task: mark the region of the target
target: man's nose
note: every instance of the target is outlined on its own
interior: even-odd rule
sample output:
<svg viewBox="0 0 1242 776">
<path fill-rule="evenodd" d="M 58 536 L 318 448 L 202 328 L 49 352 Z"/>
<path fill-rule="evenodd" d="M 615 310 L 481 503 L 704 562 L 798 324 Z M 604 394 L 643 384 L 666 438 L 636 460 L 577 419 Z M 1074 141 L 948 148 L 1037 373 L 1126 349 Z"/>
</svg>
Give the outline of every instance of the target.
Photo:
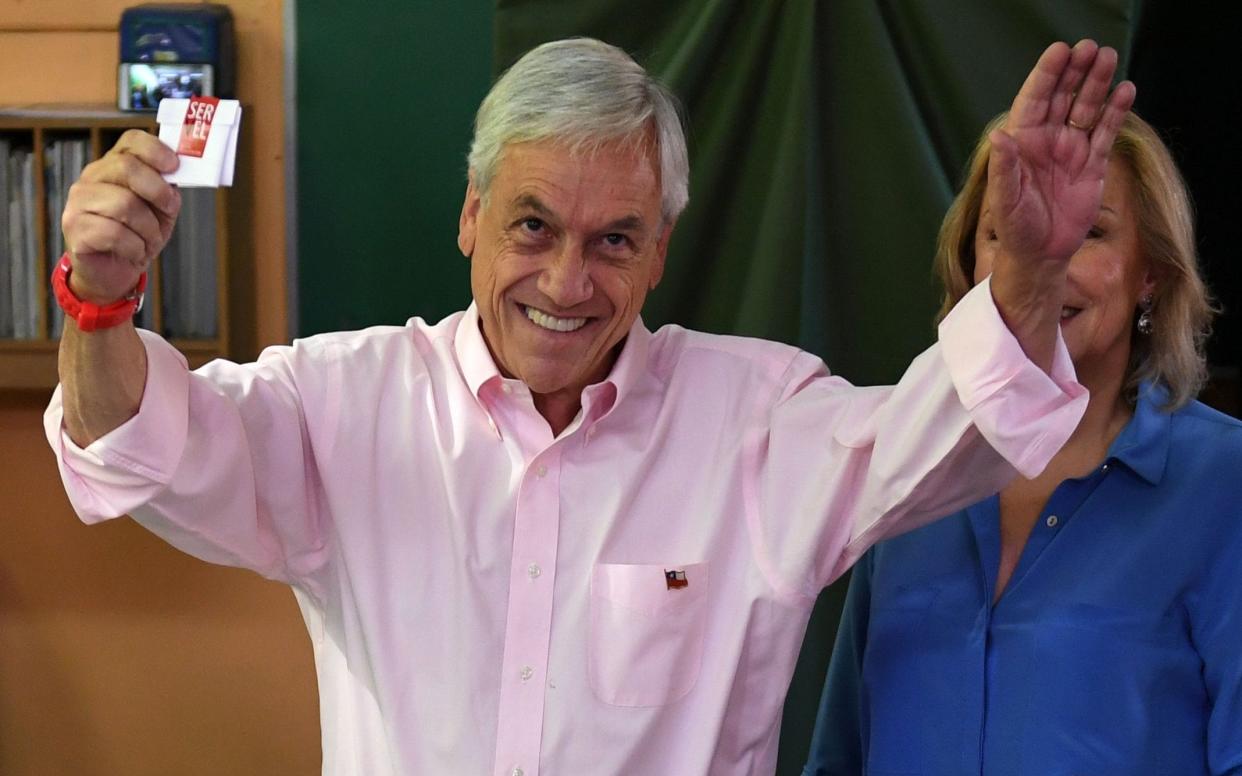
<svg viewBox="0 0 1242 776">
<path fill-rule="evenodd" d="M 539 290 L 560 308 L 567 309 L 590 299 L 593 293 L 593 286 L 582 246 L 566 244 L 541 273 L 538 284 Z"/>
</svg>

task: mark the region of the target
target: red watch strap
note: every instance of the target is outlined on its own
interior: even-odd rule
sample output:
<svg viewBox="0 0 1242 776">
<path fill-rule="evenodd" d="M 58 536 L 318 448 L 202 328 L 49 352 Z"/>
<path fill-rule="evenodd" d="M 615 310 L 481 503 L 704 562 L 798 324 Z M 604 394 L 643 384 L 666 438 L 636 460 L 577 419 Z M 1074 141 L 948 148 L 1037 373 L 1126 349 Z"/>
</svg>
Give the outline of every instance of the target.
<svg viewBox="0 0 1242 776">
<path fill-rule="evenodd" d="M 98 305 L 78 299 L 72 292 L 68 282 L 72 267 L 67 251 L 57 263 L 51 277 L 52 286 L 55 299 L 67 317 L 74 319 L 79 329 L 84 332 L 113 327 L 131 319 L 142 306 L 147 280 L 147 272 L 142 273 L 135 288 L 125 298 L 107 305 Z"/>
</svg>

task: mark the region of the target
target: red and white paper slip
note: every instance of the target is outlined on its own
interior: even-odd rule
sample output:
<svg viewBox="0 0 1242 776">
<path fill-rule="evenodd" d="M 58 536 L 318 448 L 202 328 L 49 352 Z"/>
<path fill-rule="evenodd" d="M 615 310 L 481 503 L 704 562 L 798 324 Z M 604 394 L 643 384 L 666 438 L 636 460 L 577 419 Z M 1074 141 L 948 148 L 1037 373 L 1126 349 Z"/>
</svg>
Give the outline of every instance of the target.
<svg viewBox="0 0 1242 776">
<path fill-rule="evenodd" d="M 178 153 L 180 165 L 177 171 L 162 176 L 169 182 L 185 187 L 216 187 L 232 185 L 237 140 L 241 119 L 242 110 L 238 101 L 208 97 L 196 97 L 188 99 L 164 98 L 159 104 L 157 117 L 160 141 Z"/>
</svg>

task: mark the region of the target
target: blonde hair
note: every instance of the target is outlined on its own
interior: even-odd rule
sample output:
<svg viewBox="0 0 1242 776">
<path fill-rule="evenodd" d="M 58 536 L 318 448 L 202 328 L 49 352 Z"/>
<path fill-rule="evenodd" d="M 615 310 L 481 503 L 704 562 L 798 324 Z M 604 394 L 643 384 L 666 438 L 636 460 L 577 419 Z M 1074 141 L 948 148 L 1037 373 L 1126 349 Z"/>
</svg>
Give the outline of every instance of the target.
<svg viewBox="0 0 1242 776">
<path fill-rule="evenodd" d="M 1167 410 L 1179 408 L 1195 397 L 1208 377 L 1204 347 L 1216 309 L 1198 270 L 1192 206 L 1187 188 L 1167 148 L 1153 128 L 1132 111 L 1126 115 L 1111 152 L 1125 164 L 1132 175 L 1140 248 L 1156 279 L 1152 311 L 1152 332 L 1148 335 L 1131 333 L 1131 354 L 1124 385 L 1126 396 L 1133 403 L 1140 383 L 1146 381 L 1162 385 L 1168 392 Z M 939 233 L 934 268 L 945 292 L 937 319 L 942 319 L 972 286 L 975 266 L 974 242 L 987 183 L 987 169 L 990 150 L 989 133 L 1002 124 L 1008 114 L 1002 113 L 987 125 L 970 158 L 964 184 L 946 214 Z"/>
</svg>

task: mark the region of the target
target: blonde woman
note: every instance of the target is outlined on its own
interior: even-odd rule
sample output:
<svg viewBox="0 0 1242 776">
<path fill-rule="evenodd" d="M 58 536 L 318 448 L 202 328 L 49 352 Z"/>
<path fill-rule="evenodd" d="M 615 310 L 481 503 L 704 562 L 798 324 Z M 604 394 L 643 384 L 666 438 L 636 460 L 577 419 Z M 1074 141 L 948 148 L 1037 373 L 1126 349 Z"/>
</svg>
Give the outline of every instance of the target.
<svg viewBox="0 0 1242 776">
<path fill-rule="evenodd" d="M 1081 249 L 1072 257 L 1061 329 L 1080 381 L 1091 390 L 1088 411 L 1075 434 L 1038 479 L 1018 480 L 997 495 L 922 529 L 877 545 L 856 565 L 805 774 L 917 774 L 1194 776 L 1242 773 L 1242 424 L 1193 400 L 1206 377 L 1202 346 L 1213 309 L 1197 270 L 1191 210 L 1185 186 L 1165 146 L 1147 122 L 1130 113 L 1113 145 L 1099 216 Z M 942 225 L 936 263 L 945 291 L 942 316 L 991 271 L 999 246 L 988 183 L 989 134 L 1003 116 L 986 129 L 974 153 L 966 182 Z"/>
</svg>

